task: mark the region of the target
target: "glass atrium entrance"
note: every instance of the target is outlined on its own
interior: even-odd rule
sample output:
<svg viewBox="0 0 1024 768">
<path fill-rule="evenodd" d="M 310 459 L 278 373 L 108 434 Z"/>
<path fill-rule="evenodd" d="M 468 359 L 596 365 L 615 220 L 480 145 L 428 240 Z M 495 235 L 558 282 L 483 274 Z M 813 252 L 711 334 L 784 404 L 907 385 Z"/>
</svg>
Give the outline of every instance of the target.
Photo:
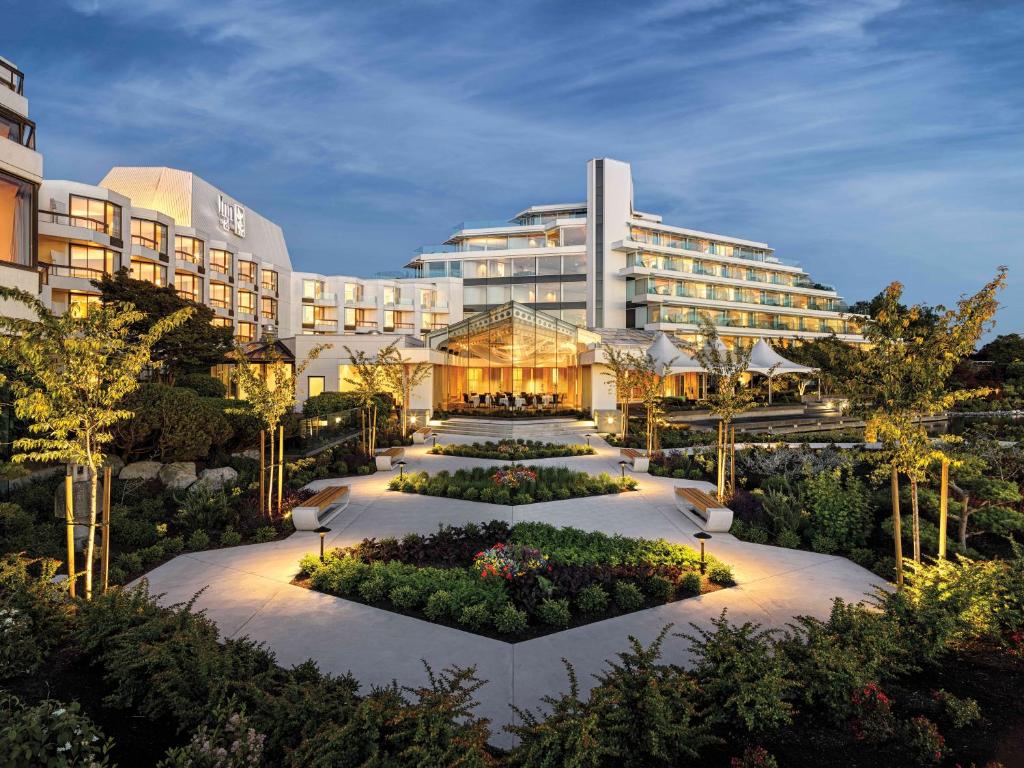
<svg viewBox="0 0 1024 768">
<path fill-rule="evenodd" d="M 429 335 L 428 345 L 445 353 L 445 362 L 440 372 L 441 386 L 439 407 L 456 412 L 482 415 L 502 411 L 525 415 L 580 409 L 581 391 L 579 357 L 589 343 L 599 341 L 596 335 L 551 315 L 510 301 Z"/>
</svg>

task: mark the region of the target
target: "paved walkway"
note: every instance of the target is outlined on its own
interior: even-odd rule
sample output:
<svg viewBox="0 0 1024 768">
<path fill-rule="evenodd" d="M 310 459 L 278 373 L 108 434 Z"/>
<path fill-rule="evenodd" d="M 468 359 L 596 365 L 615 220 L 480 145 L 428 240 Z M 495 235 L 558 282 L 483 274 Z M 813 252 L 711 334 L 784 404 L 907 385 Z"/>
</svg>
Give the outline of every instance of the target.
<svg viewBox="0 0 1024 768">
<path fill-rule="evenodd" d="M 567 689 L 562 658 L 572 661 L 585 693 L 606 660 L 625 648 L 629 634 L 647 643 L 668 623 L 688 632 L 690 622 L 705 625 L 727 607 L 730 619 L 783 627 L 800 613 L 826 617 L 834 596 L 854 601 L 863 599 L 880 579 L 843 558 L 742 542 L 727 534 L 715 534 L 708 551 L 732 565 L 739 586 L 513 645 L 292 586 L 300 556 L 318 549 L 317 534 L 297 533 L 282 541 L 181 555 L 148 574 L 152 592 L 166 604 L 186 600 L 205 587 L 197 603 L 228 637 L 249 636 L 274 652 L 281 664 L 294 665 L 312 657 L 322 670 L 339 675 L 349 671 L 366 686 L 390 684 L 421 685 L 427 680 L 421 659 L 438 669 L 453 665 L 474 665 L 487 684 L 479 691 L 480 713 L 493 721 L 496 745 L 509 746 L 509 736 L 500 730 L 515 716 L 509 706 L 538 707 L 543 696 Z M 657 538 L 692 545 L 696 527 L 675 508 L 673 486 L 687 484 L 710 488 L 710 484 L 639 474 L 639 492 L 511 507 L 386 491 L 393 472 L 344 479 L 352 485 L 352 502 L 332 523 L 328 546 L 352 545 L 365 537 L 434 532 L 441 525 L 504 519 L 510 523 L 532 520 L 632 536 Z M 596 456 L 541 460 L 529 463 L 567 466 L 591 472 L 620 473 L 618 451 L 595 439 Z M 407 472 L 493 465 L 492 461 L 428 455 L 424 445 L 406 449 Z M 666 661 L 687 662 L 686 641 L 670 638 L 664 646 Z M 311 484 L 312 489 L 338 481 L 326 480 Z M 447 435 L 441 442 L 467 442 Z"/>
</svg>

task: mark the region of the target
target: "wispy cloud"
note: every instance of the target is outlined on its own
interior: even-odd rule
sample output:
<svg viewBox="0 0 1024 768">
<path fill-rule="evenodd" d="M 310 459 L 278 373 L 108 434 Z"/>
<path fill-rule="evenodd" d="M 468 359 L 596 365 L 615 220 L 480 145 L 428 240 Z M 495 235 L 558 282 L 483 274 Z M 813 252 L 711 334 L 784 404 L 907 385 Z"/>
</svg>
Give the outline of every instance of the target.
<svg viewBox="0 0 1024 768">
<path fill-rule="evenodd" d="M 285 224 L 295 263 L 309 269 L 360 271 L 366 263 L 398 264 L 416 245 L 443 237 L 450 221 L 506 215 L 529 203 L 583 198 L 585 159 L 606 154 L 633 162 L 638 206 L 663 212 L 677 223 L 770 241 L 782 258 L 794 258 L 856 299 L 875 293 L 890 277 L 901 277 L 923 300 L 946 301 L 987 278 L 996 264 L 1021 262 L 1024 147 L 1024 85 L 1024 14 L 1012 5 L 970 6 L 947 0 L 677 0 L 584 6 L 545 2 L 342 3 L 276 0 L 74 0 L 63 14 L 25 6 L 23 30 L 0 30 L 0 46 L 27 69 L 49 175 L 97 179 L 111 163 L 168 163 L 193 169 Z M 1015 282 L 1003 323 L 1024 324 L 1024 294 Z"/>
</svg>

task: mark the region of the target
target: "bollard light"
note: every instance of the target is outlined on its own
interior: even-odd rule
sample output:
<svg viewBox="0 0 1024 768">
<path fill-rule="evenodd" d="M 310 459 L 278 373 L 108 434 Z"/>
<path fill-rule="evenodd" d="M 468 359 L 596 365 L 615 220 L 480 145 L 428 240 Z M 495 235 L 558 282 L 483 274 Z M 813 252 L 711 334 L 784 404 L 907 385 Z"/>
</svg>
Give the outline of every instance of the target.
<svg viewBox="0 0 1024 768">
<path fill-rule="evenodd" d="M 404 466 L 406 465 L 406 461 L 402 460 L 398 460 L 395 464 L 399 467 L 400 474 L 399 478 L 400 480 L 404 478 Z"/>
<path fill-rule="evenodd" d="M 590 440 L 592 436 L 593 435 L 589 433 L 585 435 L 586 441 L 588 447 L 591 447 Z"/>
<path fill-rule="evenodd" d="M 324 550 L 325 542 L 325 535 L 331 531 L 330 527 L 321 526 L 314 531 L 320 535 L 320 559 L 321 563 L 325 563 L 325 554 Z"/>
<path fill-rule="evenodd" d="M 700 541 L 700 572 L 703 576 L 706 572 L 705 545 L 706 541 L 712 539 L 711 535 L 703 531 L 694 534 L 694 537 Z"/>
<path fill-rule="evenodd" d="M 630 463 L 626 460 L 621 460 L 617 463 L 619 463 L 621 471 L 622 480 L 625 481 L 625 468 Z"/>
</svg>

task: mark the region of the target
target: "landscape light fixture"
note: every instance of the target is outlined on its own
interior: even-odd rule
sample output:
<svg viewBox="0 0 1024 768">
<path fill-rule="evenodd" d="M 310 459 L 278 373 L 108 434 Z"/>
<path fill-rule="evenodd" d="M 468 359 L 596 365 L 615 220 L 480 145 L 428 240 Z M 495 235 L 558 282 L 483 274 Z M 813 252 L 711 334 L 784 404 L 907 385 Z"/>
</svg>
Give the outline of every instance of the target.
<svg viewBox="0 0 1024 768">
<path fill-rule="evenodd" d="M 325 563 L 325 555 L 324 551 L 325 541 L 325 535 L 331 531 L 330 527 L 321 526 L 314 531 L 319 534 L 320 540 L 320 559 L 321 563 Z"/>
<path fill-rule="evenodd" d="M 590 440 L 592 436 L 591 432 L 585 435 L 587 446 L 590 447 Z"/>
<path fill-rule="evenodd" d="M 404 477 L 404 467 L 406 464 L 406 460 L 399 460 L 394 463 L 398 466 L 400 473 L 399 479 L 402 480 Z"/>
<path fill-rule="evenodd" d="M 432 447 L 436 447 L 437 443 L 437 437 L 438 436 L 434 435 L 432 437 Z"/>
<path fill-rule="evenodd" d="M 621 470 L 622 480 L 625 481 L 625 468 L 630 463 L 626 460 L 621 460 L 617 463 L 619 463 Z"/>
<path fill-rule="evenodd" d="M 712 536 L 706 532 L 700 531 L 693 536 L 700 541 L 700 572 L 703 576 L 706 572 L 705 545 L 706 541 L 712 539 Z"/>
</svg>

